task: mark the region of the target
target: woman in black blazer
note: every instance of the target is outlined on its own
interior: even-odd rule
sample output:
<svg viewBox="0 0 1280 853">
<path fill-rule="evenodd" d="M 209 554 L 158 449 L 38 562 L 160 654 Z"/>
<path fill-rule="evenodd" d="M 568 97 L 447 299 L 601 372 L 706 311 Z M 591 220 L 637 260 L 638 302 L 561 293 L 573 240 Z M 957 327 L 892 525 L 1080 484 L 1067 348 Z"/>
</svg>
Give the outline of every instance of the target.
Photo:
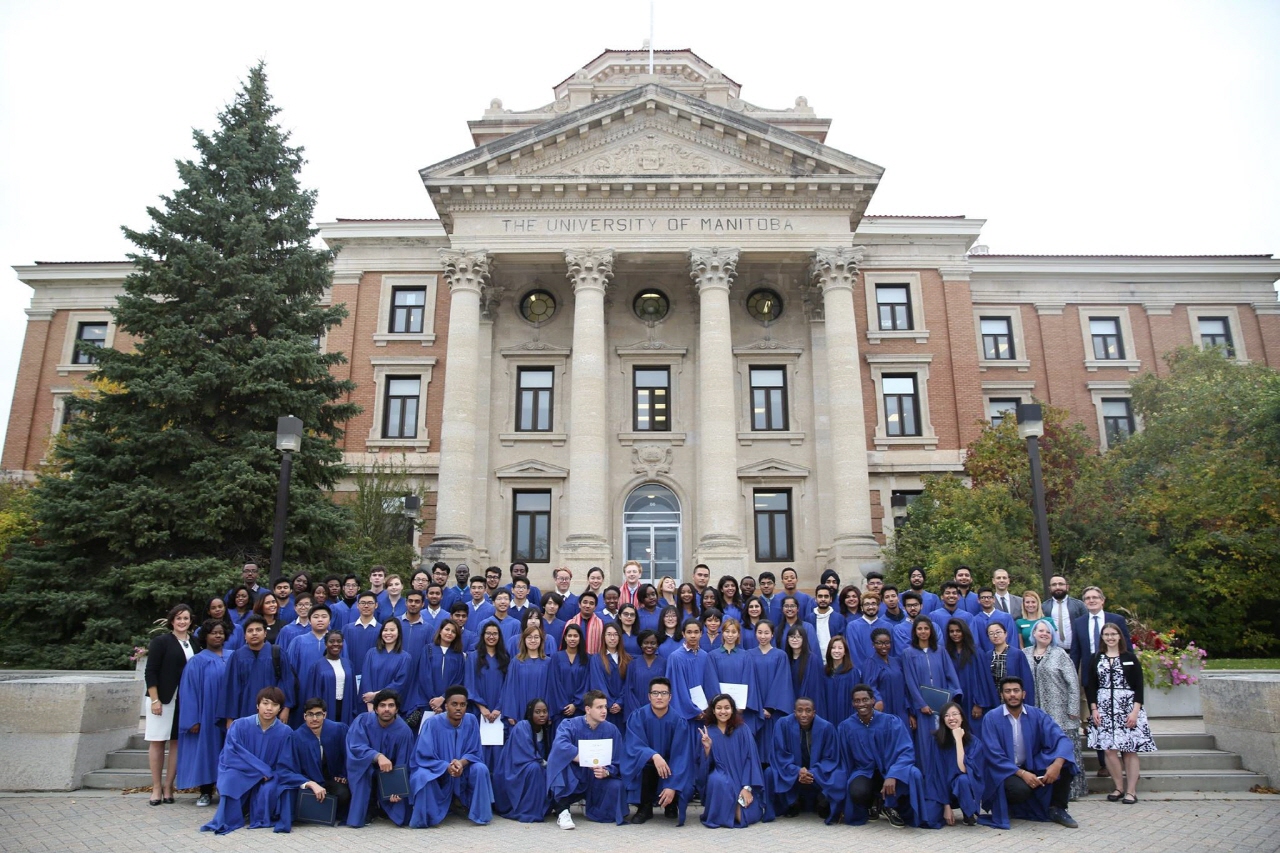
<svg viewBox="0 0 1280 853">
<path fill-rule="evenodd" d="M 1139 776 L 1139 753 L 1151 753 L 1156 751 L 1143 705 L 1144 693 L 1144 677 L 1141 663 L 1130 650 L 1118 626 L 1107 622 L 1101 629 L 1099 652 L 1093 656 L 1085 670 L 1085 691 L 1089 702 L 1092 720 L 1088 741 L 1089 748 L 1105 751 L 1106 764 L 1116 787 L 1107 799 L 1133 805 L 1137 802 L 1136 789 Z"/>
<path fill-rule="evenodd" d="M 155 636 L 150 643 L 145 670 L 145 681 L 149 704 L 149 712 L 146 716 L 145 738 L 149 745 L 149 763 L 152 779 L 151 806 L 174 802 L 174 777 L 176 769 L 178 725 L 177 692 L 186 663 L 195 654 L 190 633 L 193 620 L 193 611 L 187 604 L 177 604 L 167 615 L 168 632 Z M 169 771 L 162 784 L 166 740 L 168 744 Z"/>
</svg>

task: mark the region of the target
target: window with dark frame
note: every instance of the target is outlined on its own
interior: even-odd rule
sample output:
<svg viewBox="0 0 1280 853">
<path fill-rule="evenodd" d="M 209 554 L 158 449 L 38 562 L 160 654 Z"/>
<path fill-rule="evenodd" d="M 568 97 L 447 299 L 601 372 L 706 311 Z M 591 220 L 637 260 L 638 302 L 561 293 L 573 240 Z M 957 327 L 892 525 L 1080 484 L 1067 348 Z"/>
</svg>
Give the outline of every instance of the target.
<svg viewBox="0 0 1280 853">
<path fill-rule="evenodd" d="M 757 562 L 781 562 L 793 560 L 791 493 L 789 489 L 754 490 L 753 497 Z"/>
<path fill-rule="evenodd" d="M 1225 317 L 1198 317 L 1198 326 L 1202 349 L 1220 348 L 1229 357 L 1235 358 L 1233 339 L 1231 335 L 1229 319 Z"/>
<path fill-rule="evenodd" d="M 1090 318 L 1089 322 L 1092 339 L 1095 360 L 1123 360 L 1125 356 L 1123 341 L 1120 332 L 1120 323 L 1119 318 L 1112 317 L 1108 318 Z"/>
<path fill-rule="evenodd" d="M 909 508 L 923 494 L 923 490 L 892 490 L 891 495 L 891 511 L 893 518 L 894 529 L 898 530 L 906 526 L 909 520 Z"/>
<path fill-rule="evenodd" d="M 786 371 L 784 367 L 751 367 L 750 372 L 750 383 L 752 407 L 752 430 L 757 431 L 783 431 L 788 429 L 786 382 Z"/>
<path fill-rule="evenodd" d="M 910 299 L 910 290 L 907 284 L 875 285 L 876 302 L 879 316 L 879 329 L 883 331 L 894 330 L 910 330 L 914 328 Z"/>
<path fill-rule="evenodd" d="M 1131 436 L 1136 430 L 1136 426 L 1130 400 L 1126 398 L 1103 398 L 1101 401 L 1104 431 L 1106 436 L 1108 446 L 1114 446 Z"/>
<path fill-rule="evenodd" d="M 633 431 L 671 431 L 670 411 L 670 369 L 666 367 L 635 367 L 633 377 Z"/>
<path fill-rule="evenodd" d="M 1005 317 L 982 317 L 980 321 L 983 349 L 983 358 L 989 360 L 1012 360 L 1016 358 L 1012 330 L 1011 318 Z"/>
<path fill-rule="evenodd" d="M 59 430 L 63 429 L 76 418 L 85 416 L 85 413 L 79 401 L 74 396 L 68 395 L 63 399 L 63 404 L 60 423 L 58 425 Z"/>
<path fill-rule="evenodd" d="M 886 421 L 885 426 L 887 436 L 901 437 L 922 435 L 916 374 L 885 374 L 881 380 L 884 408 Z"/>
<path fill-rule="evenodd" d="M 426 288 L 394 287 L 392 291 L 392 309 L 389 333 L 422 334 L 424 330 L 424 323 Z"/>
<path fill-rule="evenodd" d="M 412 439 L 417 437 L 417 427 L 421 388 L 421 377 L 392 376 L 387 378 L 383 428 L 383 438 L 393 439 L 398 438 Z"/>
<path fill-rule="evenodd" d="M 990 423 L 993 428 L 1000 426 L 1006 417 L 1014 414 L 1021 400 L 1017 398 L 989 398 L 987 406 L 987 412 Z"/>
<path fill-rule="evenodd" d="M 72 357 L 72 364 L 83 365 L 96 364 L 98 360 L 97 355 L 91 351 L 87 351 L 81 347 L 103 348 L 106 342 L 108 323 L 104 322 L 83 322 L 78 324 L 76 335 L 76 341 L 78 345 Z"/>
<path fill-rule="evenodd" d="M 553 422 L 553 398 L 554 370 L 548 367 L 522 367 L 517 370 L 518 393 L 516 427 L 517 431 L 551 431 Z"/>
<path fill-rule="evenodd" d="M 512 560 L 534 563 L 546 563 L 550 561 L 550 527 L 551 491 L 516 491 L 513 495 L 513 515 Z"/>
</svg>

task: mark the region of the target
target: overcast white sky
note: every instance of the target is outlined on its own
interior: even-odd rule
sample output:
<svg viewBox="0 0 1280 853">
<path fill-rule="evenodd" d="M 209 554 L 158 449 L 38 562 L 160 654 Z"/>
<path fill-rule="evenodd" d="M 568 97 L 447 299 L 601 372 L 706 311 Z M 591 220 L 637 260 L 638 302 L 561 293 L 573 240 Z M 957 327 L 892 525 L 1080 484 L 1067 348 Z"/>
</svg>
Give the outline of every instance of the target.
<svg viewBox="0 0 1280 853">
<path fill-rule="evenodd" d="M 656 0 L 655 46 L 692 49 L 743 85 L 742 97 L 758 105 L 787 107 L 803 94 L 819 115 L 835 119 L 827 144 L 887 168 L 870 213 L 961 214 L 988 220 L 982 240 L 996 253 L 1280 253 L 1280 2 L 931 3 Z M 551 101 L 551 87 L 606 48 L 638 48 L 649 31 L 649 0 L 441 3 L 321 2 L 115 3 L 0 0 L 0 429 L 6 427 L 31 291 L 7 268 L 40 260 L 121 260 L 129 249 L 119 226 L 147 227 L 146 207 L 177 186 L 173 160 L 191 156 L 191 128 L 210 129 L 251 65 L 264 58 L 282 122 L 306 150 L 305 185 L 320 190 L 316 219 L 435 216 L 416 170 L 471 148 L 465 121 L 479 117 L 493 96 L 519 111 Z"/>
</svg>

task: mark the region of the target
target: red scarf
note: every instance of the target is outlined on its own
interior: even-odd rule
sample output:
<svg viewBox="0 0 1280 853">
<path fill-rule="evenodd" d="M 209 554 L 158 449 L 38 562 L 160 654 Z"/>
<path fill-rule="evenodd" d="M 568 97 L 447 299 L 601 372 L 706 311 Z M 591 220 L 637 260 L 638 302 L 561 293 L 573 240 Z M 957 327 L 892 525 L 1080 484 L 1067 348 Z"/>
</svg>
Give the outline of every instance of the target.
<svg viewBox="0 0 1280 853">
<path fill-rule="evenodd" d="M 593 615 L 585 630 L 586 654 L 595 655 L 600 650 L 603 627 L 603 619 Z M 577 625 L 582 628 L 582 618 L 580 613 L 571 618 L 567 624 Z"/>
</svg>

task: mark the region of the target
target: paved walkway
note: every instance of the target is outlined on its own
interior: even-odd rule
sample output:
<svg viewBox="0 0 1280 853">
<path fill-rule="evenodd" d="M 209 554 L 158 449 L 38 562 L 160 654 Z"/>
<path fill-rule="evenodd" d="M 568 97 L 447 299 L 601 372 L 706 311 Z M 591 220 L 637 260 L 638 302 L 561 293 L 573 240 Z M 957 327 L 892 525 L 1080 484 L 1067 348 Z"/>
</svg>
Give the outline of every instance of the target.
<svg viewBox="0 0 1280 853">
<path fill-rule="evenodd" d="M 573 848 L 612 851 L 626 848 L 707 853 L 708 844 L 742 843 L 749 836 L 753 850 L 822 850 L 835 843 L 885 851 L 990 851 L 995 844 L 1009 849 L 1034 850 L 1051 843 L 1054 849 L 1167 853 L 1175 850 L 1272 851 L 1280 850 L 1280 797 L 1244 794 L 1232 799 L 1145 799 L 1135 807 L 1112 804 L 1097 796 L 1073 805 L 1072 812 L 1082 827 L 1074 832 L 1054 825 L 1015 821 L 1011 832 L 959 826 L 938 831 L 890 828 L 884 821 L 862 827 L 826 827 L 813 815 L 753 826 L 744 834 L 707 830 L 695 822 L 681 829 L 661 818 L 639 827 L 593 824 L 575 815 L 578 827 L 571 835 L 551 824 L 520 824 L 497 818 L 492 826 L 476 827 L 455 816 L 433 830 L 407 830 L 380 822 L 361 830 L 305 826 L 287 836 L 244 830 L 220 838 L 196 831 L 213 811 L 194 808 L 194 797 L 181 797 L 176 805 L 149 808 L 146 795 L 81 792 L 70 795 L 10 795 L 0 799 L 0 849 L 7 851 L 121 851 L 191 853 L 244 850 L 249 845 L 271 845 L 272 853 L 337 849 L 333 842 L 381 851 L 423 851 L 427 846 L 475 851 L 485 845 L 510 852 L 513 841 L 521 853 L 562 852 L 571 841 Z"/>
</svg>

